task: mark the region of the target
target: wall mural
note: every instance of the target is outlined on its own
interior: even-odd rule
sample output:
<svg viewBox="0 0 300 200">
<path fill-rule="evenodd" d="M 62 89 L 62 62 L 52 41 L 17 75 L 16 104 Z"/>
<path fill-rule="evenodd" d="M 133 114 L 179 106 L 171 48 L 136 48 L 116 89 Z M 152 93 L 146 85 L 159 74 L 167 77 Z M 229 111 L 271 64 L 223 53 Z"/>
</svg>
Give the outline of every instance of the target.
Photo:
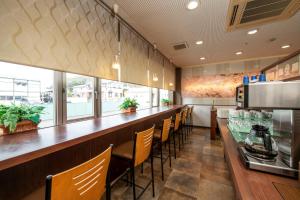
<svg viewBox="0 0 300 200">
<path fill-rule="evenodd" d="M 236 73 L 232 74 L 206 75 L 201 75 L 189 77 L 182 77 L 182 97 L 201 98 L 231 98 L 235 97 L 235 91 L 236 87 L 242 83 L 243 77 L 246 73 Z M 258 73 L 247 73 L 248 76 L 255 75 Z"/>
</svg>

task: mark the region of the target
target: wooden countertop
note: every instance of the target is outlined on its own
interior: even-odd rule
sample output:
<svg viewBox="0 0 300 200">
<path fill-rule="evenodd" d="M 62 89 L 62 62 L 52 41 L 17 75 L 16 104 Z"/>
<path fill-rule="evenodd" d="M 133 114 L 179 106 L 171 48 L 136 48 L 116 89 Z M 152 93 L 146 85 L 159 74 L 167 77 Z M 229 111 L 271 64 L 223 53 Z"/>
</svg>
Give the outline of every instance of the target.
<svg viewBox="0 0 300 200">
<path fill-rule="evenodd" d="M 174 106 L 162 107 L 157 107 L 138 111 L 135 113 L 131 113 L 121 114 L 83 121 L 59 126 L 50 127 L 24 133 L 7 135 L 0 137 L 0 171 L 26 162 L 63 149 L 89 140 L 100 136 L 123 128 L 129 125 L 133 125 L 140 122 L 170 111 L 182 108 L 182 105 L 172 105 Z"/>
<path fill-rule="evenodd" d="M 231 134 L 229 129 L 227 127 L 227 119 L 217 119 L 220 131 L 224 145 L 224 149 L 227 162 L 231 172 L 234 184 L 236 191 L 236 199 L 270 199 L 274 200 L 279 199 L 283 199 L 282 195 L 279 192 L 276 188 L 274 184 L 275 183 L 283 184 L 292 187 L 299 187 L 300 183 L 296 180 L 266 173 L 261 172 L 252 170 L 245 168 L 245 167 L 240 159 L 238 150 L 237 149 L 237 144 Z"/>
</svg>

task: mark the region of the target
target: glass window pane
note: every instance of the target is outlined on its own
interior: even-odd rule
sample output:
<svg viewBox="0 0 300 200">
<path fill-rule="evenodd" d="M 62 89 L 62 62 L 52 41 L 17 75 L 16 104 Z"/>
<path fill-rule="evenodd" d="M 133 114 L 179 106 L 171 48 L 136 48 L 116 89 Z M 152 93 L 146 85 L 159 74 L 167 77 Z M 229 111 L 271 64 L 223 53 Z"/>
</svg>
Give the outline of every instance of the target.
<svg viewBox="0 0 300 200">
<path fill-rule="evenodd" d="M 101 104 L 102 116 L 107 116 L 109 115 L 121 113 L 119 106 L 122 104 L 123 100 L 127 97 L 131 98 L 135 98 L 139 104 L 138 109 L 143 109 L 150 108 L 151 90 L 151 88 L 144 86 L 127 83 L 121 82 L 102 79 L 101 80 Z"/>
<path fill-rule="evenodd" d="M 71 120 L 76 119 L 89 117 L 94 116 L 94 78 L 92 77 L 84 76 L 76 74 L 66 73 L 66 81 L 67 87 L 66 91 L 67 111 L 67 120 Z"/>
<path fill-rule="evenodd" d="M 162 99 L 169 99 L 169 95 L 168 90 L 160 89 L 160 105 L 162 105 Z"/>
<path fill-rule="evenodd" d="M 152 88 L 152 106 L 154 107 L 158 106 L 158 88 Z"/>
<path fill-rule="evenodd" d="M 44 113 L 41 116 L 41 122 L 38 127 L 44 127 L 56 125 L 55 124 L 54 83 L 54 71 L 26 66 L 22 65 L 3 62 L 0 62 L 1 69 L 6 69 L 0 71 L 0 104 L 11 105 L 9 104 L 13 103 L 17 105 L 23 104 L 40 105 L 45 107 Z"/>
</svg>

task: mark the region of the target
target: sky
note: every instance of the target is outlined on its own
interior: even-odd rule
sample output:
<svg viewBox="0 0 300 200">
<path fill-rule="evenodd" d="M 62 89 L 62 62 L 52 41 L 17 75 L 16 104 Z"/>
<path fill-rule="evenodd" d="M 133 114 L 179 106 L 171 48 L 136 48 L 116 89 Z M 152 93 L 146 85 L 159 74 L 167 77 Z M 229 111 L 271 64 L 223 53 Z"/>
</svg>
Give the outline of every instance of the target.
<svg viewBox="0 0 300 200">
<path fill-rule="evenodd" d="M 0 61 L 0 77 L 14 78 L 32 80 L 40 81 L 41 83 L 41 88 L 44 89 L 52 85 L 53 85 L 54 77 L 54 71 L 50 70 L 32 67 L 16 64 L 11 63 L 3 62 Z"/>
</svg>

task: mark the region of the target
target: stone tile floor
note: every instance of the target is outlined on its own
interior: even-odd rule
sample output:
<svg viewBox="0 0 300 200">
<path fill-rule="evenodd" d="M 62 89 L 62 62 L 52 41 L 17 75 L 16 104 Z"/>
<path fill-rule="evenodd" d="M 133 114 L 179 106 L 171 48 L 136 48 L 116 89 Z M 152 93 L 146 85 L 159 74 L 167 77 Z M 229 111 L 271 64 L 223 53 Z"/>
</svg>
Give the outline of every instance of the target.
<svg viewBox="0 0 300 200">
<path fill-rule="evenodd" d="M 220 140 L 210 141 L 210 130 L 205 128 L 194 128 L 193 132 L 189 137 L 187 143 L 179 153 L 177 149 L 177 157 L 176 161 L 172 156 L 172 168 L 169 167 L 169 161 L 165 162 L 164 167 L 165 180 L 161 180 L 160 159 L 154 158 L 155 191 L 155 196 L 153 199 L 151 184 L 140 199 L 148 200 L 147 199 L 169 200 L 206 199 L 212 200 L 217 199 L 227 200 L 228 199 L 234 199 L 234 190 L 229 171 L 223 156 L 223 148 Z M 129 200 L 133 199 L 132 194 L 132 188 L 128 186 L 123 181 L 119 181 L 112 189 L 112 200 Z M 145 185 L 151 176 L 150 165 L 148 164 L 144 164 L 144 174 L 139 173 L 139 169 L 137 168 L 136 181 L 139 185 Z M 142 191 L 137 189 L 137 195 Z"/>
</svg>

